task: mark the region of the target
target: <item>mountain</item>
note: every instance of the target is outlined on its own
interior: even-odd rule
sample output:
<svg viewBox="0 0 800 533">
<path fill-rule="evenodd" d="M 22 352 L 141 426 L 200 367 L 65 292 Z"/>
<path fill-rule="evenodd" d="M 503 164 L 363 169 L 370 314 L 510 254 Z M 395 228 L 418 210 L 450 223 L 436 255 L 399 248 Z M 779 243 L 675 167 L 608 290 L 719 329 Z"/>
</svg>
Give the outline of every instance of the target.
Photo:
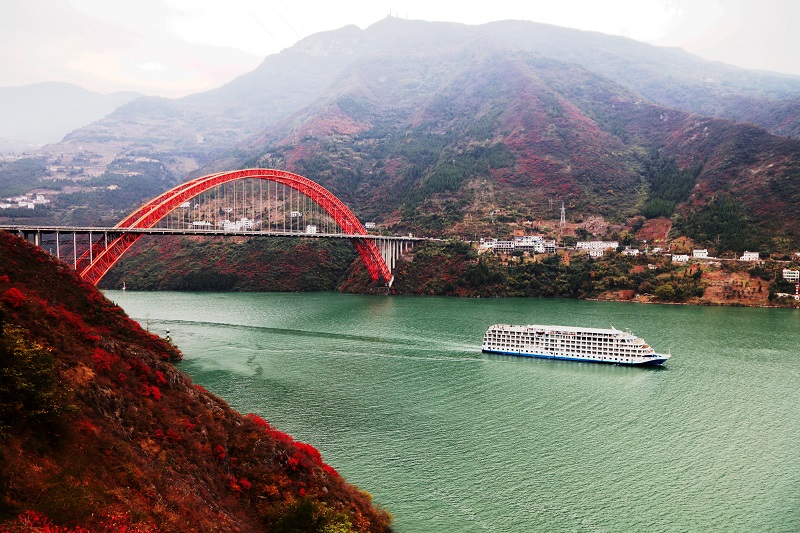
<svg viewBox="0 0 800 533">
<path fill-rule="evenodd" d="M 119 92 L 106 95 L 90 91 L 68 83 L 49 82 L 15 87 L 0 87 L 0 153 L 25 148 L 38 147 L 45 144 L 58 142 L 71 131 L 94 122 L 109 114 L 120 106 L 141 96 L 137 93 L 129 92 Z"/>
<path fill-rule="evenodd" d="M 593 32 L 573 30 L 545 24 L 517 21 L 500 21 L 476 27 L 479 31 L 503 41 L 516 49 L 526 50 L 579 65 L 620 84 L 656 103 L 673 108 L 713 117 L 753 123 L 781 136 L 800 137 L 800 119 L 797 112 L 800 101 L 800 76 L 749 70 L 714 61 L 708 61 L 692 55 L 679 48 L 659 47 L 620 37 Z"/>
<path fill-rule="evenodd" d="M 79 280 L 74 271 L 16 236 L 0 231 L 0 530 L 5 532 L 44 531 L 76 532 L 97 531 L 207 532 L 216 531 L 388 531 L 390 516 L 372 504 L 370 495 L 347 483 L 309 444 L 298 442 L 255 414 L 243 416 L 177 370 L 173 364 L 182 355 L 169 341 L 145 331 L 91 285 Z"/>
<path fill-rule="evenodd" d="M 332 190 L 363 218 L 379 220 L 387 231 L 422 231 L 442 235 L 489 235 L 537 219 L 553 219 L 562 200 L 573 219 L 601 215 L 623 226 L 632 216 L 672 217 L 675 228 L 700 242 L 715 242 L 722 248 L 735 249 L 754 245 L 765 248 L 795 246 L 797 142 L 789 138 L 796 133 L 800 78 L 740 69 L 700 59 L 679 50 L 655 47 L 623 38 L 527 22 L 505 21 L 478 26 L 405 20 L 389 17 L 364 30 L 351 26 L 309 37 L 268 59 L 254 71 L 218 89 L 177 100 L 143 98 L 127 104 L 104 119 L 71 133 L 64 141 L 38 152 L 43 162 L 0 167 L 0 187 L 28 171 L 28 186 L 74 184 L 83 193 L 59 196 L 52 217 L 61 223 L 114 223 L 138 201 L 143 201 L 187 177 L 218 170 L 257 165 L 284 168 L 309 176 Z M 73 208 L 80 205 L 93 205 L 93 210 Z"/>
<path fill-rule="evenodd" d="M 492 236 L 531 221 L 556 218 L 555 210 L 563 200 L 574 218 L 598 215 L 622 223 L 634 216 L 672 217 L 677 230 L 720 251 L 752 249 L 774 250 L 799 245 L 797 177 L 800 169 L 800 141 L 777 136 L 752 125 L 706 117 L 653 103 L 619 83 L 573 63 L 566 63 L 534 53 L 507 49 L 493 40 L 477 39 L 466 46 L 416 48 L 413 62 L 404 54 L 378 54 L 353 62 L 314 104 L 238 146 L 230 156 L 204 168 L 203 172 L 245 166 L 275 166 L 313 177 L 351 205 L 363 219 L 378 220 L 387 231 L 414 231 L 435 235 Z M 502 213 L 505 224 L 495 225 L 491 212 Z"/>
</svg>

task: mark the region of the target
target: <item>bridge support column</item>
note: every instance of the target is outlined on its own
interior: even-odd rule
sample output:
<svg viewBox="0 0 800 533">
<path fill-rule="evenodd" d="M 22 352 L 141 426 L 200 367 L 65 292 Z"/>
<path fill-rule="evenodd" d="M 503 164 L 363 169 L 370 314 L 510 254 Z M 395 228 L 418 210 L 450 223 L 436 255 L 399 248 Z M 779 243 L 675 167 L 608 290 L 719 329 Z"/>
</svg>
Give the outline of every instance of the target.
<svg viewBox="0 0 800 533">
<path fill-rule="evenodd" d="M 413 248 L 413 242 L 411 241 L 395 239 L 387 239 L 379 238 L 377 244 L 380 252 L 389 269 L 389 271 L 393 273 L 395 267 L 398 259 L 407 252 Z"/>
</svg>

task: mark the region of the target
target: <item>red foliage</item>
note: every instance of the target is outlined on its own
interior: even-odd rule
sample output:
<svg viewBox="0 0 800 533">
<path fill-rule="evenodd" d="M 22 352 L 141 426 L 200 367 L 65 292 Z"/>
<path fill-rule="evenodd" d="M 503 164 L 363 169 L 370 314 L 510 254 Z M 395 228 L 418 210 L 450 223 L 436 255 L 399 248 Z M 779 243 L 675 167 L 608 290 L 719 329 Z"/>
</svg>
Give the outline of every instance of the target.
<svg viewBox="0 0 800 533">
<path fill-rule="evenodd" d="M 322 466 L 323 471 L 327 474 L 332 477 L 337 478 L 339 477 L 339 473 L 331 466 L 326 463 L 325 462 Z"/>
<path fill-rule="evenodd" d="M 18 516 L 15 522 L 4 524 L 0 532 L 4 533 L 91 533 L 92 530 L 77 526 L 73 528 L 55 525 L 45 514 L 28 510 Z M 133 525 L 130 518 L 127 514 L 121 515 L 116 514 L 103 519 L 100 525 L 95 531 L 119 533 L 156 533 L 158 530 L 139 524 Z"/>
<path fill-rule="evenodd" d="M 87 419 L 83 419 L 77 423 L 78 427 L 82 432 L 93 435 L 98 435 L 99 429 L 94 423 Z"/>
<path fill-rule="evenodd" d="M 137 358 L 132 358 L 128 363 L 130 368 L 134 370 L 142 376 L 149 376 L 152 372 L 149 366 L 141 360 Z"/>
<path fill-rule="evenodd" d="M 224 459 L 227 455 L 226 451 L 224 447 L 220 445 L 217 445 L 214 449 L 214 453 L 216 454 L 219 459 Z"/>
<path fill-rule="evenodd" d="M 167 381 L 164 375 L 161 371 L 156 371 L 155 374 L 156 383 L 159 385 L 164 385 L 168 382 Z"/>
<path fill-rule="evenodd" d="M 168 428 L 168 429 L 165 436 L 168 441 L 173 444 L 177 444 L 181 442 L 183 440 L 181 436 L 173 429 L 172 428 Z"/>
<path fill-rule="evenodd" d="M 93 351 L 92 358 L 96 371 L 110 372 L 112 364 L 116 363 L 120 359 L 115 355 L 111 354 L 100 348 L 97 348 Z"/>
<path fill-rule="evenodd" d="M 3 293 L 0 297 L 0 301 L 1 301 L 9 305 L 10 307 L 15 308 L 20 307 L 25 301 L 25 295 L 20 291 L 16 288 L 12 287 Z"/>
<path fill-rule="evenodd" d="M 142 384 L 142 392 L 143 396 L 152 398 L 157 401 L 161 401 L 162 395 L 160 390 L 157 386 L 146 384 Z"/>
<path fill-rule="evenodd" d="M 270 430 L 271 426 L 263 418 L 258 415 L 253 413 L 248 413 L 250 414 L 245 415 L 247 419 L 251 420 L 253 422 L 258 426 Z"/>
<path fill-rule="evenodd" d="M 89 531 L 80 527 L 72 529 L 64 528 L 54 525 L 48 517 L 43 514 L 30 510 L 28 510 L 19 515 L 16 522 L 4 527 L 2 533 L 19 531 L 43 533 L 89 533 Z"/>
<path fill-rule="evenodd" d="M 131 523 L 131 518 L 126 514 L 124 515 L 114 515 L 105 519 L 102 525 L 102 530 L 117 533 L 157 533 L 158 530 L 146 526 L 142 526 L 138 524 L 135 525 Z"/>
<path fill-rule="evenodd" d="M 252 483 L 244 477 L 238 479 L 232 474 L 229 479 L 228 486 L 232 491 L 239 493 L 243 491 L 249 491 L 252 487 Z"/>
<path fill-rule="evenodd" d="M 294 445 L 295 447 L 300 453 L 305 454 L 311 458 L 315 464 L 322 467 L 323 464 L 320 452 L 316 448 L 309 444 L 301 442 L 295 442 Z"/>
<path fill-rule="evenodd" d="M 10 279 L 8 275 L 0 275 L 0 283 L 10 283 Z"/>
<path fill-rule="evenodd" d="M 289 435 L 279 430 L 274 429 L 270 429 L 269 434 L 279 442 L 286 444 L 290 444 L 294 443 L 294 439 Z"/>
</svg>

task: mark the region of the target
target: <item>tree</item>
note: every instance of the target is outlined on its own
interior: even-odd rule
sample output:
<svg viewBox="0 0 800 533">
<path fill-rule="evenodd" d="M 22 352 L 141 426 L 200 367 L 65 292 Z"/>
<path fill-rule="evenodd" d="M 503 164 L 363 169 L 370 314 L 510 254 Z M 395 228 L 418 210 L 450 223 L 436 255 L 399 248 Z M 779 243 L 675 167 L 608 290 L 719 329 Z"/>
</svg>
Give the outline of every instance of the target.
<svg viewBox="0 0 800 533">
<path fill-rule="evenodd" d="M 660 300 L 667 301 L 673 301 L 675 298 L 675 291 L 674 287 L 670 284 L 663 284 L 658 286 L 655 290 L 655 294 Z"/>
<path fill-rule="evenodd" d="M 28 340 L 22 328 L 5 325 L 0 313 L 0 437 L 16 423 L 26 421 L 42 423 L 46 425 L 53 422 L 67 409 L 62 392 L 58 389 L 56 380 L 53 374 L 54 358 L 50 350 Z"/>
</svg>

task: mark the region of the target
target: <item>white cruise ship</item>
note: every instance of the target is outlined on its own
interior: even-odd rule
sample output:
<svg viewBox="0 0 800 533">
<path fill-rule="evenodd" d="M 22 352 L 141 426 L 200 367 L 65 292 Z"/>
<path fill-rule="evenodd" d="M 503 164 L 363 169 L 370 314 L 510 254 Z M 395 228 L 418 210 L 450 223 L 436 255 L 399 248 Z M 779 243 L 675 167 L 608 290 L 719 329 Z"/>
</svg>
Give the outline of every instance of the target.
<svg viewBox="0 0 800 533">
<path fill-rule="evenodd" d="M 628 332 L 615 329 L 586 328 L 567 326 L 543 325 L 506 325 L 498 324 L 489 327 L 484 337 L 482 347 L 483 352 L 565 360 L 595 362 L 628 365 L 660 365 L 669 358 L 670 354 L 659 354 L 642 339 Z"/>
</svg>

